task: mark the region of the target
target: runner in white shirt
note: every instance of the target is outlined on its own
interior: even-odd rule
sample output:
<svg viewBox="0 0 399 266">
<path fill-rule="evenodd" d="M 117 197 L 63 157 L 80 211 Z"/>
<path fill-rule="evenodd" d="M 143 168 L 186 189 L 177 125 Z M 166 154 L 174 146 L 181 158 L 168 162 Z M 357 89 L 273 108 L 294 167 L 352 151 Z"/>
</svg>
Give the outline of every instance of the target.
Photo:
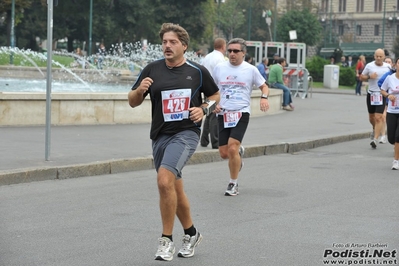
<svg viewBox="0 0 399 266">
<path fill-rule="evenodd" d="M 381 87 L 381 94 L 389 100 L 388 103 L 386 120 L 387 124 L 387 134 L 389 143 L 394 144 L 394 158 L 391 170 L 399 170 L 399 72 L 395 73 L 387 77 Z M 399 69 L 399 57 L 395 63 L 396 69 Z"/>
<path fill-rule="evenodd" d="M 375 61 L 368 63 L 364 69 L 361 75 L 362 81 L 368 81 L 368 91 L 366 100 L 369 116 L 369 120 L 373 128 L 373 132 L 371 136 L 372 140 L 370 144 L 374 150 L 377 146 L 379 136 L 383 127 L 383 114 L 385 107 L 384 101 L 377 83 L 380 78 L 390 69 L 390 65 L 384 62 L 385 54 L 382 49 L 376 49 L 374 56 Z"/>
<path fill-rule="evenodd" d="M 217 118 L 215 113 L 211 112 L 205 118 L 203 124 L 203 128 L 201 133 L 200 144 L 203 147 L 207 147 L 210 142 L 213 149 L 218 149 L 219 145 L 218 138 L 218 125 Z M 226 49 L 226 41 L 222 38 L 216 38 L 214 42 L 214 50 L 205 56 L 201 64 L 206 67 L 212 76 L 214 67 L 219 63 L 226 61 L 225 57 Z"/>
<path fill-rule="evenodd" d="M 216 107 L 215 111 L 218 115 L 219 135 L 219 150 L 220 156 L 224 159 L 229 159 L 230 181 L 225 192 L 225 196 L 233 196 L 238 194 L 238 174 L 242 166 L 242 157 L 244 153 L 244 149 L 241 144 L 249 122 L 250 112 L 251 93 L 254 85 L 262 90 L 262 95 L 260 102 L 260 110 L 265 112 L 269 109 L 268 96 L 269 87 L 265 84 L 265 80 L 261 75 L 256 67 L 243 60 L 246 53 L 246 45 L 245 40 L 238 38 L 234 38 L 228 42 L 227 47 L 229 61 L 223 62 L 216 65 L 212 74 L 214 79 L 220 90 L 220 102 Z"/>
</svg>

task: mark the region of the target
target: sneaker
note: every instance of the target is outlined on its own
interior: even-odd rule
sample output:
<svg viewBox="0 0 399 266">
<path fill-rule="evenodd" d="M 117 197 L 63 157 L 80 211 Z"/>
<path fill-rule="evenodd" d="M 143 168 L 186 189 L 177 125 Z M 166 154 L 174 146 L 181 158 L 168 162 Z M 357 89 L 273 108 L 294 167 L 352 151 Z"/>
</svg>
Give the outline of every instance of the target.
<svg viewBox="0 0 399 266">
<path fill-rule="evenodd" d="M 173 256 L 175 252 L 175 247 L 174 243 L 170 239 L 165 237 L 162 237 L 158 239 L 159 244 L 158 245 L 158 249 L 155 255 L 155 260 L 170 261 L 173 259 Z"/>
<path fill-rule="evenodd" d="M 295 107 L 294 106 L 291 102 L 289 105 L 290 106 L 293 111 Z"/>
<path fill-rule="evenodd" d="M 392 166 L 392 168 L 390 169 L 395 170 L 399 170 L 399 161 L 398 160 L 394 160 Z"/>
<path fill-rule="evenodd" d="M 290 107 L 292 106 L 286 105 L 285 107 L 284 105 L 282 109 L 288 111 L 292 111 L 294 110 Z"/>
<path fill-rule="evenodd" d="M 376 149 L 377 145 L 377 141 L 376 140 L 372 140 L 370 144 L 373 149 Z"/>
<path fill-rule="evenodd" d="M 183 241 L 182 246 L 178 253 L 178 257 L 182 257 L 186 258 L 191 257 L 194 255 L 195 251 L 195 247 L 199 245 L 203 238 L 197 229 L 197 232 L 195 236 L 186 235 L 183 237 Z"/>
<path fill-rule="evenodd" d="M 238 189 L 238 184 L 230 183 L 229 183 L 226 191 L 225 192 L 225 196 L 234 196 L 239 194 Z"/>
<path fill-rule="evenodd" d="M 242 146 L 240 146 L 239 150 L 239 154 L 241 158 L 241 161 L 240 172 L 244 164 L 243 160 L 243 156 L 245 152 L 245 148 Z"/>
<path fill-rule="evenodd" d="M 380 137 L 379 143 L 383 144 L 387 143 L 387 139 L 385 135 L 384 135 Z"/>
</svg>

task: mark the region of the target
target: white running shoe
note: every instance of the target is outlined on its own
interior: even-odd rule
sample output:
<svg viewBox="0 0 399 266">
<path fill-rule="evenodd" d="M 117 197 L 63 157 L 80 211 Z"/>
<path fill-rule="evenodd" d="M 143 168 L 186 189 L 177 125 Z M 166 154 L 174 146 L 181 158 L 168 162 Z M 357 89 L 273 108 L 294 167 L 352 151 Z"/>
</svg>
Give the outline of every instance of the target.
<svg viewBox="0 0 399 266">
<path fill-rule="evenodd" d="M 158 239 L 159 244 L 158 245 L 158 249 L 155 255 L 155 260 L 171 261 L 175 252 L 175 247 L 174 243 L 170 239 L 165 237 L 162 237 Z"/>
<path fill-rule="evenodd" d="M 225 196 L 235 196 L 239 194 L 238 189 L 238 184 L 230 183 L 229 183 L 227 188 L 225 192 Z"/>
<path fill-rule="evenodd" d="M 191 257 L 194 255 L 196 246 L 199 245 L 203 238 L 197 229 L 196 235 L 191 237 L 189 236 L 191 235 L 185 235 L 183 238 L 182 248 L 180 249 L 178 253 L 178 257 L 182 257 L 186 258 Z"/>
<path fill-rule="evenodd" d="M 392 166 L 392 168 L 390 169 L 395 170 L 399 170 L 399 161 L 398 160 L 394 160 Z"/>
<path fill-rule="evenodd" d="M 379 142 L 379 143 L 383 144 L 387 143 L 387 137 L 384 135 L 380 137 Z"/>
</svg>

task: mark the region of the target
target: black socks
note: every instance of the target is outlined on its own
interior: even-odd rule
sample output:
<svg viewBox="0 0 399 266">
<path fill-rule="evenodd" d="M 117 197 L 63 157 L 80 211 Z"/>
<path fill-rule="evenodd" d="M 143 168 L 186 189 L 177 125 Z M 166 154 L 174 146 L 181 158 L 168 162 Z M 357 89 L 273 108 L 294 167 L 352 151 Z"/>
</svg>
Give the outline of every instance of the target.
<svg viewBox="0 0 399 266">
<path fill-rule="evenodd" d="M 184 234 L 186 235 L 190 235 L 190 237 L 195 236 L 196 234 L 196 230 L 193 224 L 192 226 L 187 229 L 184 229 Z"/>
</svg>

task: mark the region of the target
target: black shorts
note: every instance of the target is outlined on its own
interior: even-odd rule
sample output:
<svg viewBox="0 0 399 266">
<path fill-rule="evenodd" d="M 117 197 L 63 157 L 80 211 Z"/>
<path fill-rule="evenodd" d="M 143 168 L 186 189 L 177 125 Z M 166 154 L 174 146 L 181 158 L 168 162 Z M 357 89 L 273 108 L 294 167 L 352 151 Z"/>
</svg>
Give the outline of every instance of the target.
<svg viewBox="0 0 399 266">
<path fill-rule="evenodd" d="M 366 98 L 368 113 L 371 114 L 378 113 L 382 114 L 384 113 L 386 100 L 384 96 L 381 105 L 371 105 L 370 98 L 370 93 L 367 93 L 367 97 Z"/>
<path fill-rule="evenodd" d="M 227 145 L 229 137 L 236 139 L 241 143 L 249 123 L 250 114 L 248 113 L 242 113 L 242 116 L 236 126 L 231 128 L 224 128 L 223 114 L 218 116 L 219 136 L 219 146 L 222 146 Z"/>
</svg>

